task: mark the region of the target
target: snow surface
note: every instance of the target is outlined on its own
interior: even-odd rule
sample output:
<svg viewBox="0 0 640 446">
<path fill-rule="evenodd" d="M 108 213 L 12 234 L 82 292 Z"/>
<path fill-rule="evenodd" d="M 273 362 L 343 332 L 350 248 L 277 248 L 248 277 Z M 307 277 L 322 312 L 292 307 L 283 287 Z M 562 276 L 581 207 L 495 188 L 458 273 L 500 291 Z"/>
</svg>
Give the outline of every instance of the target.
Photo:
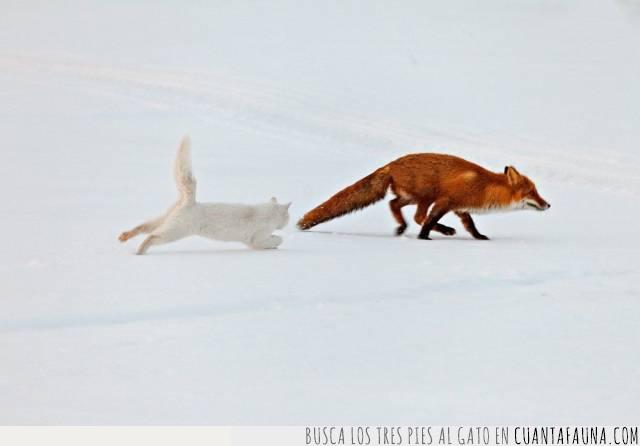
<svg viewBox="0 0 640 446">
<path fill-rule="evenodd" d="M 640 418 L 640 267 L 637 259 L 640 182 L 640 9 L 637 1 L 569 0 L 349 2 L 192 2 L 6 1 L 0 15 L 0 131 L 4 148 L 0 172 L 2 211 L 0 263 L 0 424 L 376 424 L 631 423 Z M 292 221 L 336 191 L 395 158 L 408 152 L 437 151 L 461 155 L 497 171 L 510 163 L 535 180 L 543 197 L 553 204 L 551 211 L 479 216 L 475 221 L 491 242 L 473 241 L 450 215 L 443 220 L 460 231 L 453 239 L 437 235 L 432 242 L 417 241 L 415 224 L 404 238 L 393 237 L 394 222 L 384 203 L 302 233 L 288 226 L 284 245 L 277 251 L 255 252 L 238 245 L 192 239 L 154 249 L 145 257 L 132 255 L 139 241 L 122 246 L 116 235 L 165 209 L 176 197 L 170 167 L 179 139 L 190 133 L 200 200 L 259 202 L 274 196 L 293 203 Z"/>
</svg>

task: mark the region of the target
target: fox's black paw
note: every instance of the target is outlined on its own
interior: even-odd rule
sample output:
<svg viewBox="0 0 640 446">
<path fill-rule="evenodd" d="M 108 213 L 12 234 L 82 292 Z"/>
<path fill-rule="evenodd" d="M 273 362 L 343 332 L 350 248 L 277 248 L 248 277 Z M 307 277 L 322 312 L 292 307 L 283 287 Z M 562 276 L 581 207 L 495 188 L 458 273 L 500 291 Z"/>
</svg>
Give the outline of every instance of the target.
<svg viewBox="0 0 640 446">
<path fill-rule="evenodd" d="M 473 236 L 475 237 L 474 238 L 478 240 L 490 240 L 489 237 L 486 236 L 482 234 L 478 234 Z"/>
<path fill-rule="evenodd" d="M 395 231 L 395 235 L 398 236 L 402 235 L 406 231 L 407 225 L 400 225 L 402 226 L 398 226 Z"/>
<path fill-rule="evenodd" d="M 428 235 L 424 235 L 420 234 L 418 237 L 418 239 L 425 240 L 432 240 Z"/>
<path fill-rule="evenodd" d="M 456 230 L 453 228 L 449 227 L 445 227 L 440 229 L 440 232 L 444 235 L 448 236 L 452 236 L 456 234 Z"/>
</svg>

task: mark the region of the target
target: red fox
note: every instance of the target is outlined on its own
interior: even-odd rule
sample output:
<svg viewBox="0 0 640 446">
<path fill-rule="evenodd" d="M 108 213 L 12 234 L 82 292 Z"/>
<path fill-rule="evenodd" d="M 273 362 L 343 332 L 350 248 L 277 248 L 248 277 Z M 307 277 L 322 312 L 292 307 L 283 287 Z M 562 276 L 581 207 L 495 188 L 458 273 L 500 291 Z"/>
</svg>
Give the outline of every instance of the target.
<svg viewBox="0 0 640 446">
<path fill-rule="evenodd" d="M 488 241 L 488 237 L 478 231 L 470 214 L 522 209 L 547 210 L 551 206 L 538 193 L 534 184 L 530 179 L 522 175 L 512 166 L 506 166 L 503 173 L 495 173 L 461 158 L 444 154 L 423 153 L 406 155 L 382 167 L 359 181 L 339 192 L 317 207 L 306 213 L 298 223 L 299 229 L 306 230 L 316 225 L 365 207 L 383 199 L 390 187 L 396 197 L 390 201 L 391 213 L 399 225 L 396 230 L 397 235 L 403 234 L 407 227 L 401 211 L 403 206 L 416 204 L 417 208 L 414 219 L 422 228 L 419 235 L 419 239 L 430 240 L 431 229 L 448 236 L 455 235 L 455 229 L 438 223 L 447 212 L 454 212 L 461 220 L 464 227 L 475 239 Z"/>
</svg>

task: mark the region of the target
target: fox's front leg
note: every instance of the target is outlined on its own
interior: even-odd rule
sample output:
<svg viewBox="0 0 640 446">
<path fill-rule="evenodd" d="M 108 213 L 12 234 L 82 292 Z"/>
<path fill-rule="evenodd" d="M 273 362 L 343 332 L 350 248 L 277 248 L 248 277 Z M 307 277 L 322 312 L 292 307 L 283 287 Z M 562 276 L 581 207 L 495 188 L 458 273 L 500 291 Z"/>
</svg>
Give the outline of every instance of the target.
<svg viewBox="0 0 640 446">
<path fill-rule="evenodd" d="M 130 239 L 142 233 L 148 234 L 152 232 L 158 228 L 165 220 L 165 216 L 161 216 L 147 221 L 137 226 L 130 231 L 126 231 L 120 234 L 118 238 L 120 242 L 125 242 Z"/>
<path fill-rule="evenodd" d="M 482 240 L 489 240 L 489 238 L 478 231 L 472 218 L 470 214 L 466 212 L 456 212 L 456 214 L 461 220 L 465 228 L 475 239 Z"/>
</svg>

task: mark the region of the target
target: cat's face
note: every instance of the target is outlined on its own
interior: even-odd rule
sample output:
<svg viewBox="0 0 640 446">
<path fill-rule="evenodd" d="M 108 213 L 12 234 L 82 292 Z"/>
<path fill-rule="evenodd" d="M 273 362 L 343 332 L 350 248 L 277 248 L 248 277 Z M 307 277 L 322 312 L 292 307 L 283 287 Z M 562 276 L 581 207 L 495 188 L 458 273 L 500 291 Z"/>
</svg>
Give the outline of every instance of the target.
<svg viewBox="0 0 640 446">
<path fill-rule="evenodd" d="M 282 229 L 286 227 L 289 221 L 290 216 L 289 215 L 289 209 L 291 202 L 283 204 L 278 203 L 276 198 L 274 196 L 271 200 L 274 206 L 274 210 L 277 218 L 277 224 L 276 229 Z"/>
</svg>

